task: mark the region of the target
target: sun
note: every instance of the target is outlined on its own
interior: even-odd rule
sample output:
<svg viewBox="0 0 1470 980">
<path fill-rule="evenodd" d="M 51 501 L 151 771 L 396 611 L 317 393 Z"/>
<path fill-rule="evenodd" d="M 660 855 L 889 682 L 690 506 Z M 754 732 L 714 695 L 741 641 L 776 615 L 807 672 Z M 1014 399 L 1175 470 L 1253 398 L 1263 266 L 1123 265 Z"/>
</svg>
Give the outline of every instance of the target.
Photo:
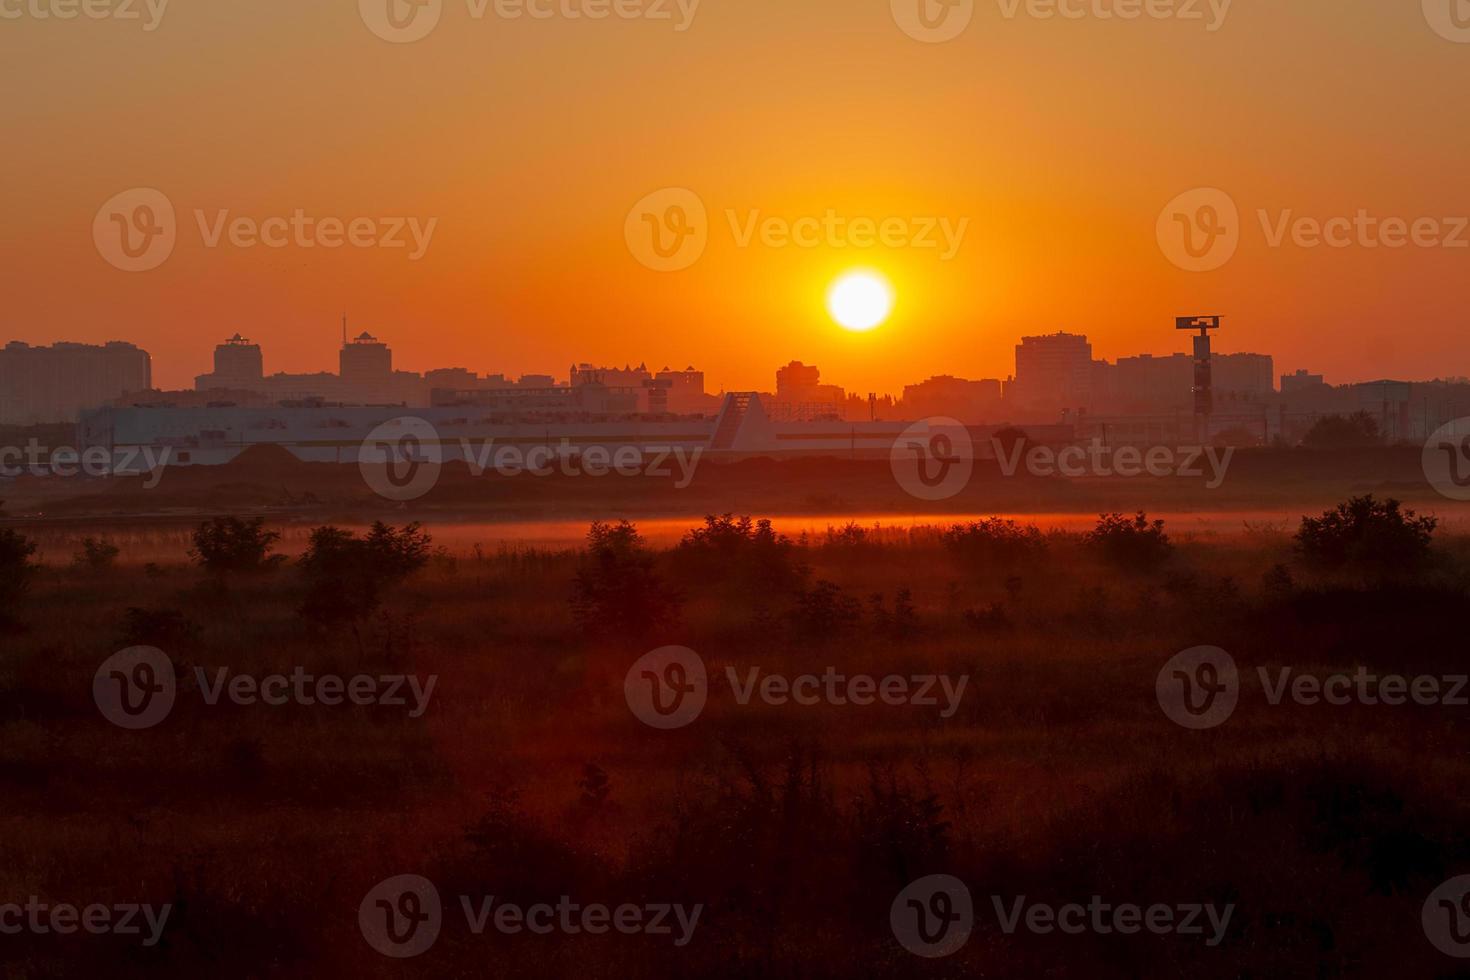
<svg viewBox="0 0 1470 980">
<path fill-rule="evenodd" d="M 868 331 L 880 325 L 888 319 L 894 304 L 894 292 L 887 279 L 877 272 L 862 270 L 847 272 L 833 284 L 828 294 L 827 304 L 830 315 L 841 326 L 851 331 Z"/>
</svg>

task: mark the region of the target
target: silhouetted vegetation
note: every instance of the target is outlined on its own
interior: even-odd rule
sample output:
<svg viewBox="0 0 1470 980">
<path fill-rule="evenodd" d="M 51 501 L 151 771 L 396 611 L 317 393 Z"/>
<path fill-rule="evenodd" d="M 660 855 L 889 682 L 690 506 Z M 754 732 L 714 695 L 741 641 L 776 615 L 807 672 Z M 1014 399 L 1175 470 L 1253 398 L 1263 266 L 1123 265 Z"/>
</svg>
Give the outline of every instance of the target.
<svg viewBox="0 0 1470 980">
<path fill-rule="evenodd" d="M 789 538 L 774 531 L 770 520 L 727 514 L 721 516 L 706 516 L 704 525 L 688 532 L 673 552 L 673 562 L 683 581 L 732 585 L 747 594 L 782 595 L 797 587 L 806 575 L 806 568 L 798 559 L 796 546 Z"/>
<path fill-rule="evenodd" d="M 234 517 L 218 517 L 199 525 L 192 535 L 193 546 L 188 555 L 204 568 L 215 573 L 256 573 L 271 570 L 285 562 L 285 556 L 270 554 L 280 536 L 279 532 L 265 529 L 265 518 L 244 520 Z"/>
<path fill-rule="evenodd" d="M 856 598 L 846 594 L 838 585 L 830 581 L 819 580 L 810 589 L 800 590 L 795 597 L 795 606 L 790 615 L 795 634 L 804 640 L 822 640 L 840 637 L 856 629 L 861 620 L 861 605 Z"/>
<path fill-rule="evenodd" d="M 16 605 L 27 593 L 38 569 L 37 565 L 31 560 L 37 551 L 36 543 L 13 529 L 0 527 L 0 617 L 8 617 Z"/>
<path fill-rule="evenodd" d="M 944 532 L 943 539 L 946 548 L 959 559 L 975 566 L 984 567 L 996 566 L 1009 567 L 1044 554 L 1047 544 L 1039 529 L 1033 525 L 1022 526 L 1013 520 L 993 517 L 970 523 L 954 525 Z"/>
<path fill-rule="evenodd" d="M 1118 513 L 1101 515 L 1095 528 L 1084 537 L 1085 542 L 1108 562 L 1120 568 L 1135 571 L 1150 571 L 1161 567 L 1173 554 L 1173 547 L 1164 531 L 1165 522 L 1161 520 L 1149 521 L 1145 513 L 1140 511 L 1131 520 Z"/>
<path fill-rule="evenodd" d="M 655 568 L 655 560 L 635 526 L 625 520 L 614 524 L 592 523 L 574 578 L 571 607 L 575 621 L 586 634 L 619 639 L 642 638 L 676 621 L 679 605 L 679 595 L 663 582 Z"/>
<path fill-rule="evenodd" d="M 1380 444 L 1382 440 L 1376 419 L 1366 412 L 1361 411 L 1348 416 L 1332 415 L 1318 419 L 1303 437 L 1303 446 L 1316 449 L 1342 449 L 1368 447 Z"/>
<path fill-rule="evenodd" d="M 1328 568 L 1356 567 L 1380 570 L 1413 571 L 1423 567 L 1430 555 L 1432 539 L 1438 523 L 1434 517 L 1417 517 L 1413 511 L 1402 510 L 1398 499 L 1377 500 L 1371 495 L 1353 498 L 1316 518 L 1304 517 L 1295 539 L 1298 553 L 1310 564 Z"/>
<path fill-rule="evenodd" d="M 376 521 L 363 537 L 338 527 L 324 526 L 313 530 L 306 550 L 297 562 L 307 582 L 307 594 L 302 606 L 302 614 L 311 621 L 323 625 L 364 619 L 378 609 L 385 589 L 403 580 L 426 565 L 430 558 L 431 537 L 419 524 L 413 523 L 399 529 Z"/>
<path fill-rule="evenodd" d="M 73 557 L 73 565 L 94 570 L 104 570 L 112 567 L 121 553 L 117 546 L 104 540 L 93 537 L 84 537 L 81 542 L 78 550 Z"/>
</svg>

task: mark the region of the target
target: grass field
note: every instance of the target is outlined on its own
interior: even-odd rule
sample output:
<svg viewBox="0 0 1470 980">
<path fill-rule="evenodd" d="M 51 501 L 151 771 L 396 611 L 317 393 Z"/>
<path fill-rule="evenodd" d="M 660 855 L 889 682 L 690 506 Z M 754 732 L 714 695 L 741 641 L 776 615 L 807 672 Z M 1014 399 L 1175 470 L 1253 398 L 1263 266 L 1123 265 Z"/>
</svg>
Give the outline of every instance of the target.
<svg viewBox="0 0 1470 980">
<path fill-rule="evenodd" d="M 1017 551 L 956 548 L 937 527 L 848 526 L 799 536 L 773 554 L 650 546 L 638 552 L 644 592 L 589 607 L 576 582 L 597 572 L 582 547 L 475 546 L 461 540 L 387 591 L 373 614 L 325 628 L 303 615 L 303 571 L 289 563 L 269 573 L 214 576 L 187 561 L 187 533 L 102 529 L 123 551 L 113 568 L 71 567 L 58 540 L 7 627 L 0 674 L 0 898 L 172 905 L 156 946 L 120 936 L 3 935 L 0 949 L 5 975 L 315 976 L 337 967 L 372 976 L 1207 976 L 1450 976 L 1456 965 L 1425 939 L 1420 906 L 1441 881 L 1470 870 L 1464 706 L 1269 703 L 1256 668 L 1449 676 L 1466 672 L 1462 633 L 1470 617 L 1470 538 L 1437 534 L 1433 564 L 1410 575 L 1310 568 L 1293 552 L 1292 528 L 1271 523 L 1198 536 L 1171 528 L 1173 551 L 1148 567 L 1122 566 L 1074 532 L 1050 531 Z M 518 902 L 680 903 L 703 910 L 688 944 L 657 935 L 473 934 L 460 911 L 459 895 Z M 1233 905 L 1225 936 L 1005 933 L 991 900 L 1086 904 L 1094 894 L 1112 902 Z M 398 705 L 207 704 L 194 668 L 252 674 L 433 675 L 438 681 L 421 717 Z M 761 673 L 968 677 L 951 717 L 937 705 L 741 703 L 727 677 Z M 946 873 L 967 882 L 977 909 L 970 942 L 948 959 L 924 960 L 904 950 L 889 927 L 890 903 L 911 880 Z M 163 649 L 178 672 L 178 701 L 162 724 L 134 732 L 111 725 L 93 704 L 93 674 L 112 653 L 137 643 Z M 420 957 L 395 961 L 370 948 L 358 926 L 359 903 L 383 879 L 405 873 L 433 880 L 446 907 L 440 939 Z M 1191 732 L 1166 718 L 1154 691 L 1159 672 L 1174 654 L 1202 644 L 1226 649 L 1240 666 L 1239 708 L 1220 727 Z M 624 675 L 644 653 L 670 644 L 695 650 L 709 670 L 708 704 L 689 726 L 662 732 L 640 722 L 624 697 Z M 304 530 L 279 545 L 299 552 Z"/>
</svg>

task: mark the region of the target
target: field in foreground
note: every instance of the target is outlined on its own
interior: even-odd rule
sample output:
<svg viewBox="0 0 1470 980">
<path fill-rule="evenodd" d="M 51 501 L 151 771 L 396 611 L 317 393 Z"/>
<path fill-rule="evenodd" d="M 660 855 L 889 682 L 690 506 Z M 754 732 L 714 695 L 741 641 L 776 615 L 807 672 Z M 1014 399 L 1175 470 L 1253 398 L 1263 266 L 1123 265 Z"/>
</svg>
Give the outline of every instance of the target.
<svg viewBox="0 0 1470 980">
<path fill-rule="evenodd" d="M 1456 964 L 1426 940 L 1419 910 L 1439 883 L 1470 870 L 1465 707 L 1271 703 L 1256 670 L 1449 676 L 1467 672 L 1461 639 L 1470 611 L 1470 539 L 1439 535 L 1433 565 L 1412 575 L 1307 568 L 1280 526 L 1174 541 L 1172 554 L 1124 564 L 1075 535 L 1053 534 L 1000 544 L 922 527 L 889 532 L 849 526 L 781 545 L 711 537 L 704 548 L 630 550 L 609 577 L 584 550 L 480 549 L 443 553 L 387 592 L 372 614 L 327 625 L 302 611 L 309 595 L 301 568 L 214 577 L 185 560 L 94 569 L 48 564 L 7 628 L 0 670 L 0 901 L 171 903 L 169 924 L 154 947 L 119 936 L 6 935 L 0 945 L 6 975 L 318 976 L 334 971 L 387 976 L 1282 976 L 1450 975 Z M 519 903 L 675 903 L 704 908 L 687 945 L 666 936 L 472 933 L 459 911 L 459 895 Z M 1095 894 L 1110 902 L 1233 905 L 1224 936 L 1005 933 L 990 900 L 1086 904 Z M 193 671 L 244 673 L 437 677 L 428 707 L 207 703 Z M 829 666 L 847 675 L 969 677 L 955 705 L 743 704 L 729 677 L 823 675 Z M 904 950 L 889 926 L 890 903 L 907 884 L 931 873 L 959 877 L 976 897 L 975 932 L 954 956 L 929 962 Z M 106 721 L 93 700 L 93 674 L 112 653 L 138 643 L 163 649 L 178 671 L 177 705 L 157 727 L 128 732 Z M 359 904 L 381 880 L 423 874 L 445 898 L 444 932 L 425 954 L 399 962 L 374 951 L 358 927 Z M 1239 706 L 1218 728 L 1187 731 L 1161 711 L 1155 680 L 1174 654 L 1204 644 L 1228 650 L 1241 670 Z M 696 652 L 710 672 L 708 704 L 690 725 L 664 732 L 639 721 L 624 694 L 628 669 L 649 650 L 675 644 Z"/>
</svg>

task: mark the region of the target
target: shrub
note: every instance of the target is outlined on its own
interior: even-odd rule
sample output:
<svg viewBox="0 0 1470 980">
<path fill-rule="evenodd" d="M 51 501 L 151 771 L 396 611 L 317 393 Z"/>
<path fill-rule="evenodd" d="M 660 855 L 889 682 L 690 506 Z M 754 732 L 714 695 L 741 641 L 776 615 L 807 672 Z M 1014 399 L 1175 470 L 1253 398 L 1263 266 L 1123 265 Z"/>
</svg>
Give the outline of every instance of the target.
<svg viewBox="0 0 1470 980">
<path fill-rule="evenodd" d="M 897 641 L 904 641 L 912 638 L 921 632 L 921 627 L 910 589 L 902 588 L 896 592 L 892 611 L 887 610 L 883 593 L 875 593 L 870 596 L 869 602 L 875 635 Z"/>
<path fill-rule="evenodd" d="M 103 570 L 113 567 L 120 554 L 120 548 L 102 539 L 87 537 L 82 539 L 79 550 L 73 556 L 73 565 L 96 570 Z"/>
<path fill-rule="evenodd" d="M 264 530 L 264 518 L 256 518 L 246 521 L 233 517 L 217 517 L 198 526 L 192 535 L 193 546 L 188 553 L 190 558 L 210 572 L 219 573 L 233 572 L 246 573 L 267 571 L 277 567 L 286 560 L 284 556 L 269 554 L 280 537 L 279 532 Z"/>
<path fill-rule="evenodd" d="M 1300 529 L 1295 538 L 1297 552 L 1307 563 L 1328 568 L 1354 566 L 1387 569 L 1411 569 L 1422 565 L 1430 555 L 1432 537 L 1438 522 L 1434 517 L 1417 517 L 1413 511 L 1402 511 L 1396 498 L 1379 501 L 1368 495 L 1353 498 L 1316 518 L 1303 517 Z"/>
<path fill-rule="evenodd" d="M 180 611 L 173 609 L 149 609 L 130 607 L 125 612 L 118 642 L 118 646 L 127 647 L 142 645 L 156 647 L 170 651 L 192 648 L 198 640 L 199 627 Z"/>
<path fill-rule="evenodd" d="M 1334 415 L 1318 419 L 1303 438 L 1303 445 L 1311 448 L 1326 449 L 1354 448 L 1377 445 L 1382 441 L 1377 422 L 1372 416 L 1361 411 L 1348 416 Z"/>
<path fill-rule="evenodd" d="M 967 564 L 1012 566 L 1027 559 L 1041 555 L 1046 549 L 1046 543 L 1039 529 L 1033 525 L 1022 526 L 1013 520 L 992 517 L 980 521 L 954 525 L 943 533 L 943 541 L 947 550 Z"/>
<path fill-rule="evenodd" d="M 1173 552 L 1173 547 L 1164 531 L 1164 520 L 1150 522 L 1144 512 L 1140 511 L 1131 520 L 1118 513 L 1101 515 L 1095 528 L 1084 537 L 1085 544 L 1096 551 L 1108 562 L 1121 568 L 1138 571 L 1146 571 L 1156 569 L 1166 562 Z"/>
<path fill-rule="evenodd" d="M 839 586 L 829 581 L 821 580 L 810 589 L 797 592 L 795 608 L 791 612 L 792 624 L 798 636 L 807 639 L 821 639 L 849 634 L 857 627 L 861 619 L 861 605 L 856 599 L 845 594 Z"/>
<path fill-rule="evenodd" d="M 633 525 L 625 520 L 613 525 L 595 521 L 589 528 L 587 547 L 579 559 L 570 602 L 574 620 L 588 634 L 640 639 L 672 624 L 677 617 L 679 596 L 661 581 L 654 567 L 654 557 Z"/>
<path fill-rule="evenodd" d="M 807 569 L 798 559 L 796 546 L 789 538 L 774 531 L 770 520 L 726 514 L 722 516 L 706 516 L 704 526 L 689 531 L 674 550 L 673 559 L 681 575 L 695 580 L 727 583 L 758 593 L 778 592 L 783 594 L 800 584 L 807 574 Z"/>
<path fill-rule="evenodd" d="M 350 531 L 331 526 L 318 527 L 311 532 L 307 548 L 297 562 L 309 585 L 301 613 L 310 620 L 322 624 L 359 620 L 373 613 L 380 605 L 383 592 L 425 566 L 430 559 L 431 536 L 416 522 L 399 529 L 376 521 L 362 539 Z"/>
<path fill-rule="evenodd" d="M 30 560 L 38 549 L 36 543 L 10 528 L 0 529 L 0 614 L 6 613 L 26 594 L 39 566 Z"/>
</svg>

